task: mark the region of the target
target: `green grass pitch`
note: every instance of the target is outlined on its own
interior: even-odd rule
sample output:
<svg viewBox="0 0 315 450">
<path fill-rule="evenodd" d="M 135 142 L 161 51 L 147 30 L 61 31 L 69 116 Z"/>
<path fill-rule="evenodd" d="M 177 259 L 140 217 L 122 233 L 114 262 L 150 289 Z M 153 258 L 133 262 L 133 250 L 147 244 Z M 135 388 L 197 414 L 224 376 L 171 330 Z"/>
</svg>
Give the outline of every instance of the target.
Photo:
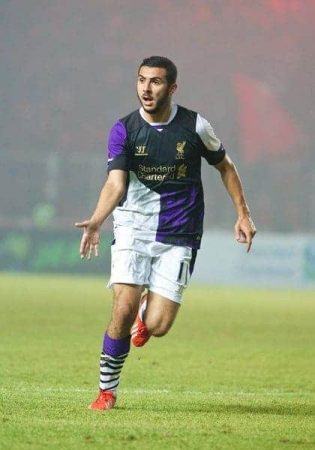
<svg viewBox="0 0 315 450">
<path fill-rule="evenodd" d="M 264 449 L 314 449 L 315 319 L 315 294 L 309 291 L 262 290 L 191 285 L 185 294 L 185 302 L 173 328 L 167 337 L 152 340 L 142 349 L 132 349 L 124 368 L 116 409 L 102 413 L 88 410 L 87 406 L 97 393 L 99 353 L 104 329 L 110 315 L 111 305 L 111 292 L 105 288 L 105 280 L 97 278 L 51 276 L 16 276 L 2 274 L 0 278 L 0 384 L 1 402 L 0 445 L 2 450 L 29 449 L 208 449 Z"/>
</svg>

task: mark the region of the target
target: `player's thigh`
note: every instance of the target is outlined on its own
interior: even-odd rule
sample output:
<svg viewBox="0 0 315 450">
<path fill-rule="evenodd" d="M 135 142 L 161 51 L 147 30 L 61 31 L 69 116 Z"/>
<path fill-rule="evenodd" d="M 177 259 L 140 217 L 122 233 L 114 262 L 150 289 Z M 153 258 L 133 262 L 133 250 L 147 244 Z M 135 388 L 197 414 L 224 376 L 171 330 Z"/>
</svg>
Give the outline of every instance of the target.
<svg viewBox="0 0 315 450">
<path fill-rule="evenodd" d="M 183 293 L 188 284 L 192 270 L 192 262 L 194 262 L 194 251 L 188 247 L 184 247 L 167 245 L 161 253 L 152 259 L 151 266 L 151 270 L 149 280 L 149 290 L 159 295 L 181 305 Z"/>
</svg>

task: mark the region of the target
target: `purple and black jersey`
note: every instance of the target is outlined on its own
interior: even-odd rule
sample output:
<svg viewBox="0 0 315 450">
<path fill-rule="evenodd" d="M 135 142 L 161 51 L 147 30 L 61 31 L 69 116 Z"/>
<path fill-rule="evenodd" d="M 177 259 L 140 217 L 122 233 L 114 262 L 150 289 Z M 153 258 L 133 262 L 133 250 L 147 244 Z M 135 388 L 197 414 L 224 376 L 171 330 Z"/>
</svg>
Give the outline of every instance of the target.
<svg viewBox="0 0 315 450">
<path fill-rule="evenodd" d="M 221 143 L 214 133 L 209 123 L 198 114 L 180 106 L 173 105 L 169 122 L 162 124 L 150 124 L 143 117 L 142 110 L 137 110 L 120 120 L 112 127 L 109 138 L 108 171 L 117 169 L 128 171 L 128 184 L 126 194 L 113 213 L 115 226 L 133 228 L 135 236 L 140 235 L 142 239 L 153 240 L 168 244 L 199 248 L 203 229 L 204 206 L 203 191 L 201 179 L 201 157 L 205 158 L 209 164 L 215 165 L 222 161 L 225 155 L 225 151 Z"/>
</svg>

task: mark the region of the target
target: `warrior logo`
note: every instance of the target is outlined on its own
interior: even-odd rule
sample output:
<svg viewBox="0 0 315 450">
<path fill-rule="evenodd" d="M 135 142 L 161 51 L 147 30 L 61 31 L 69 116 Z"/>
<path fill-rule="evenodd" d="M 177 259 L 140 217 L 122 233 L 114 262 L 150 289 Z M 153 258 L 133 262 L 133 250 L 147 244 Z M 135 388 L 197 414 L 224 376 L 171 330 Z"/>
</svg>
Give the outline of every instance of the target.
<svg viewBox="0 0 315 450">
<path fill-rule="evenodd" d="M 136 146 L 136 149 L 135 156 L 147 156 L 148 154 L 146 148 L 146 146 Z"/>
</svg>

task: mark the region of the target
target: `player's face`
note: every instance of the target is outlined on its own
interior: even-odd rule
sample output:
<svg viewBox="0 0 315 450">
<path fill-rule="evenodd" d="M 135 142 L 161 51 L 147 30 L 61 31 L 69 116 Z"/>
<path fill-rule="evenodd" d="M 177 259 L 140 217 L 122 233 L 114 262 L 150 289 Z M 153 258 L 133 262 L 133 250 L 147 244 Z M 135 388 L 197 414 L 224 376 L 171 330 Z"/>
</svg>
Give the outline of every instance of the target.
<svg viewBox="0 0 315 450">
<path fill-rule="evenodd" d="M 151 115 L 162 113 L 164 109 L 169 107 L 172 95 L 176 88 L 176 84 L 169 85 L 166 78 L 166 70 L 163 68 L 142 66 L 139 70 L 137 84 L 137 92 L 139 100 L 144 110 Z"/>
</svg>

